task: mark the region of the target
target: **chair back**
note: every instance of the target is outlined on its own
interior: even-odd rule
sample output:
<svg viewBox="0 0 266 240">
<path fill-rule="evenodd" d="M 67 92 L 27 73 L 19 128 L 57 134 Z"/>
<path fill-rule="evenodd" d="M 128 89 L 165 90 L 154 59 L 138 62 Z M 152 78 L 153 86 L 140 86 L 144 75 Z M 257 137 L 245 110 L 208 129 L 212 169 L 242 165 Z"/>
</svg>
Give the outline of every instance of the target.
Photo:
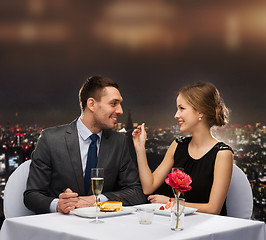
<svg viewBox="0 0 266 240">
<path fill-rule="evenodd" d="M 29 168 L 31 161 L 32 160 L 28 160 L 19 165 L 18 167 L 9 177 L 4 190 L 4 200 L 3 204 L 4 208 L 4 212 L 5 218 L 17 217 L 22 216 L 32 215 L 36 213 L 29 210 L 24 204 L 23 198 L 23 194 L 26 188 L 26 185 L 29 172 Z"/>
<path fill-rule="evenodd" d="M 227 216 L 248 219 L 250 219 L 253 211 L 253 196 L 251 187 L 246 175 L 245 174 L 239 167 L 234 164 L 233 167 L 233 171 L 231 180 L 226 200 Z"/>
</svg>

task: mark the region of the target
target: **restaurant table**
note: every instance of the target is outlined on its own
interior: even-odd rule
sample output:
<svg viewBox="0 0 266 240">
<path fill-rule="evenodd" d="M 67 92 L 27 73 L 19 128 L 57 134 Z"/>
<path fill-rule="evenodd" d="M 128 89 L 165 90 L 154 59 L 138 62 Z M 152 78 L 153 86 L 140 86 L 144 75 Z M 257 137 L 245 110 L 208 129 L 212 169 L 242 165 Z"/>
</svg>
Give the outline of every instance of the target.
<svg viewBox="0 0 266 240">
<path fill-rule="evenodd" d="M 10 218 L 5 220 L 1 229 L 0 236 L 0 240 L 30 240 L 34 239 L 39 240 L 79 240 L 94 239 L 115 240 L 124 239 L 129 240 L 138 239 L 150 239 L 154 240 L 159 239 L 174 239 L 225 240 L 266 240 L 265 226 L 264 222 L 227 217 L 200 213 L 196 213 L 185 216 L 185 227 L 183 231 L 174 231 L 170 229 L 170 221 L 168 216 L 154 215 L 152 224 L 148 225 L 139 224 L 136 213 L 132 213 L 127 215 L 102 218 L 105 222 L 101 224 L 94 224 L 89 222 L 93 219 L 80 217 L 72 214 L 66 215 L 58 213 L 52 213 L 48 214 L 36 215 L 22 217 Z"/>
</svg>

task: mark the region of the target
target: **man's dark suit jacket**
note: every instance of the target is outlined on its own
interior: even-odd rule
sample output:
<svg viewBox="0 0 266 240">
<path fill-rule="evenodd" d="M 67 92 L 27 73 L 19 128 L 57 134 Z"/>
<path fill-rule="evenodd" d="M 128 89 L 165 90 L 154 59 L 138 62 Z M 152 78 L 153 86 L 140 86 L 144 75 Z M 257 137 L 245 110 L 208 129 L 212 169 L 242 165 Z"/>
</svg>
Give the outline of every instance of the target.
<svg viewBox="0 0 266 240">
<path fill-rule="evenodd" d="M 24 203 L 29 209 L 37 213 L 46 213 L 50 212 L 50 204 L 54 198 L 58 198 L 63 191 L 68 188 L 84 197 L 84 187 L 83 174 L 77 129 L 76 120 L 67 125 L 50 128 L 43 130 L 39 139 L 36 147 L 32 155 L 32 162 L 30 167 L 30 171 L 27 183 L 27 188 L 24 194 Z M 137 167 L 130 157 L 126 138 L 123 134 L 108 130 L 104 130 L 102 135 L 98 158 L 97 167 L 104 167 L 104 183 L 103 194 L 110 200 L 114 200 L 121 198 L 123 205 L 132 205 L 145 203 L 146 199 L 143 193 L 139 179 Z M 91 190 L 88 195 L 92 195 Z"/>
</svg>

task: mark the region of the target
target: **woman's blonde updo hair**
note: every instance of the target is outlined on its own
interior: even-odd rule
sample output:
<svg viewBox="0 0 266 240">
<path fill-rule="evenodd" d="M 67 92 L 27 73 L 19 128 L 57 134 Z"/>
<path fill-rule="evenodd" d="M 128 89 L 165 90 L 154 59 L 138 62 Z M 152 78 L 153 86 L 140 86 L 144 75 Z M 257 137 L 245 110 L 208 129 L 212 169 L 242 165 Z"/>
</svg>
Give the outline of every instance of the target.
<svg viewBox="0 0 266 240">
<path fill-rule="evenodd" d="M 190 85 L 185 86 L 179 90 L 177 95 L 181 94 L 192 107 L 197 111 L 204 114 L 209 125 L 211 127 L 215 125 L 217 126 L 221 126 L 225 125 L 228 121 L 229 111 L 226 107 L 217 89 L 212 83 L 208 82 L 197 82 Z"/>
</svg>

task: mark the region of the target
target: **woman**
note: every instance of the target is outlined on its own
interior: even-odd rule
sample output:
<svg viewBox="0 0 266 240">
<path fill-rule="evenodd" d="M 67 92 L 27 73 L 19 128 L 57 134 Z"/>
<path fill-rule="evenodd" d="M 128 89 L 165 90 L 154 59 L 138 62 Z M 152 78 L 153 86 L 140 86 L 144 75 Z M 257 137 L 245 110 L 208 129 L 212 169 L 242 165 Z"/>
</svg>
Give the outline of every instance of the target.
<svg viewBox="0 0 266 240">
<path fill-rule="evenodd" d="M 184 172 L 191 176 L 192 180 L 192 190 L 185 192 L 186 206 L 190 207 L 197 208 L 199 212 L 226 215 L 225 201 L 231 178 L 233 165 L 233 154 L 231 148 L 213 137 L 210 130 L 213 125 L 222 126 L 226 124 L 228 116 L 228 111 L 223 102 L 217 89 L 213 84 L 206 82 L 200 82 L 183 87 L 177 94 L 177 111 L 174 117 L 179 121 L 180 132 L 187 132 L 192 134 L 192 137 L 177 139 L 172 142 L 162 162 L 153 173 L 150 170 L 147 161 L 145 149 L 146 134 L 144 124 L 135 129 L 132 134 L 137 156 L 138 166 L 140 178 L 144 194 L 152 194 L 164 181 L 172 167 L 180 167 L 184 168 Z M 153 203 L 167 203 L 169 197 L 158 195 L 151 195 L 147 198 Z"/>
</svg>

